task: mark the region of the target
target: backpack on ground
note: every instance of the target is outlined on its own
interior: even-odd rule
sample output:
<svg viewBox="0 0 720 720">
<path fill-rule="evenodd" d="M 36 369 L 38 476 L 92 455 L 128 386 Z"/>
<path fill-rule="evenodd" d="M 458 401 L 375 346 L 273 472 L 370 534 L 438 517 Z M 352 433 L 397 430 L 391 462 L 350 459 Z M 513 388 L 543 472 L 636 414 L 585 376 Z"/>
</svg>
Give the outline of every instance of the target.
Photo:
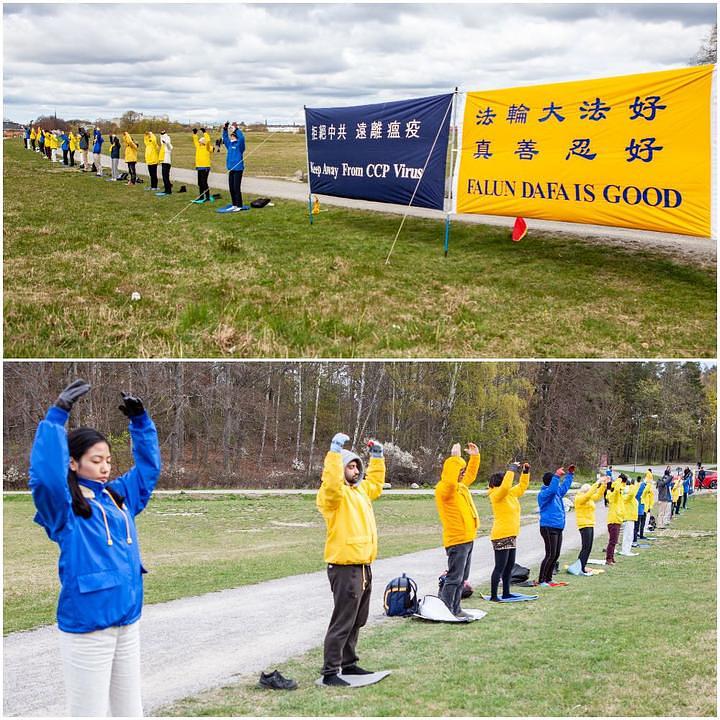
<svg viewBox="0 0 720 720">
<path fill-rule="evenodd" d="M 648 523 L 648 529 L 652 531 L 656 530 L 656 520 L 654 516 L 655 515 L 650 515 L 650 517 Z"/>
<path fill-rule="evenodd" d="M 270 203 L 272 199 L 263 197 L 259 197 L 250 202 L 250 206 L 254 208 L 260 208 L 264 207 Z"/>
<path fill-rule="evenodd" d="M 520 584 L 529 580 L 530 570 L 516 563 L 513 566 L 511 573 L 511 580 L 510 578 L 512 584 Z"/>
<path fill-rule="evenodd" d="M 461 593 L 461 599 L 469 598 L 473 594 L 474 590 L 468 581 L 464 581 Z M 439 576 L 438 581 L 438 594 L 440 594 L 445 583 L 446 578 L 448 571 L 446 570 Z"/>
<path fill-rule="evenodd" d="M 389 616 L 408 616 L 418 612 L 417 586 L 415 582 L 404 574 L 400 577 L 394 578 L 386 585 L 383 601 L 385 613 Z"/>
</svg>

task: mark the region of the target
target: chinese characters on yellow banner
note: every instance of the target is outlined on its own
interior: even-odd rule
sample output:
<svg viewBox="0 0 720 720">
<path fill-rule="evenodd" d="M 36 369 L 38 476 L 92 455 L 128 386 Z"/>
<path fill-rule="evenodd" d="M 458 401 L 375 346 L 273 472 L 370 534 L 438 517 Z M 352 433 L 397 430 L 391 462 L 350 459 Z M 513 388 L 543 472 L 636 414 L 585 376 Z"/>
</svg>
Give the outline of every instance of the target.
<svg viewBox="0 0 720 720">
<path fill-rule="evenodd" d="M 653 230 L 708 237 L 711 231 L 711 96 L 714 65 L 677 70 L 576 82 L 467 93 L 458 167 L 456 173 L 455 212 L 516 216 Z"/>
</svg>

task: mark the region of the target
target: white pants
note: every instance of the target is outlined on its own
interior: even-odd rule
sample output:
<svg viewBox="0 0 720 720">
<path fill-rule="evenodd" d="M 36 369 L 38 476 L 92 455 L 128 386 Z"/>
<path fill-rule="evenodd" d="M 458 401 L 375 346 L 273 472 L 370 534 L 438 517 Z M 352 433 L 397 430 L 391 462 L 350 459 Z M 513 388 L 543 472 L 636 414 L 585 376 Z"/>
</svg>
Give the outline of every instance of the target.
<svg viewBox="0 0 720 720">
<path fill-rule="evenodd" d="M 96 174 L 101 175 L 103 174 L 101 159 L 101 153 L 94 153 L 93 156 L 94 163 L 96 167 Z"/>
<path fill-rule="evenodd" d="M 51 160 L 52 162 L 56 162 L 57 160 L 57 152 L 56 148 L 52 148 L 51 151 Z"/>
<path fill-rule="evenodd" d="M 632 551 L 632 545 L 634 533 L 634 521 L 631 520 L 623 522 L 623 533 L 621 554 L 630 554 Z"/>
<path fill-rule="evenodd" d="M 141 697 L 139 621 L 127 626 L 115 627 L 88 633 L 71 633 L 61 632 L 61 649 L 66 689 L 66 705 L 70 716 L 80 717 L 107 716 L 109 709 L 111 716 L 132 717 L 143 717 Z"/>
<path fill-rule="evenodd" d="M 119 158 L 111 158 L 111 177 L 116 180 L 119 176 Z"/>
</svg>

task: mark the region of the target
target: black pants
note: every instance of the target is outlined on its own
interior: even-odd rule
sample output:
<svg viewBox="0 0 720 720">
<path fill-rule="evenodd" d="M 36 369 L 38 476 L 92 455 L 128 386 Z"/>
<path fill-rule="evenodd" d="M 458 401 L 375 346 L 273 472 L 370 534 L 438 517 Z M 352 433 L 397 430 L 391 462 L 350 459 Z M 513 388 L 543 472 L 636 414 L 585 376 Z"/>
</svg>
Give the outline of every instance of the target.
<svg viewBox="0 0 720 720">
<path fill-rule="evenodd" d="M 199 191 L 199 199 L 210 200 L 210 195 L 208 181 L 210 170 L 210 168 L 197 168 L 198 183 Z"/>
<path fill-rule="evenodd" d="M 585 527 L 580 529 L 581 539 L 581 550 L 579 556 L 582 571 L 586 573 L 586 564 L 589 558 L 592 548 L 594 537 L 594 527 Z"/>
<path fill-rule="evenodd" d="M 639 514 L 638 519 L 635 523 L 634 534 L 634 542 L 637 542 L 638 539 L 645 539 L 644 531 L 647 514 L 643 513 L 644 514 Z"/>
<path fill-rule="evenodd" d="M 469 577 L 473 547 L 473 541 L 452 546 L 445 547 L 448 560 L 448 571 L 441 591 L 439 596 L 454 615 L 460 611 L 461 596 L 464 583 Z"/>
<path fill-rule="evenodd" d="M 687 492 L 683 492 L 682 499 L 682 509 L 686 509 L 687 503 L 688 494 Z"/>
<path fill-rule="evenodd" d="M 243 171 L 239 170 L 240 171 L 230 171 L 228 176 L 229 184 L 229 189 L 231 197 L 232 205 L 236 207 L 242 207 L 242 199 L 241 186 Z"/>
<path fill-rule="evenodd" d="M 32 139 L 34 140 L 31 140 L 31 145 L 33 150 L 37 149 L 36 148 L 36 140 Z"/>
<path fill-rule="evenodd" d="M 677 501 L 674 504 L 674 513 L 675 515 L 679 515 L 680 507 L 682 501 L 682 497 L 678 497 Z"/>
<path fill-rule="evenodd" d="M 62 149 L 63 157 L 63 164 L 67 166 L 69 164 L 68 157 L 68 151 L 69 150 L 65 149 L 63 151 Z"/>
<path fill-rule="evenodd" d="M 356 652 L 356 646 L 360 629 L 367 622 L 372 585 L 371 565 L 339 565 L 329 564 L 327 570 L 334 601 L 334 609 L 324 641 L 324 661 L 322 675 L 337 674 L 340 670 L 356 663 L 358 659 Z"/>
<path fill-rule="evenodd" d="M 75 165 L 74 160 L 75 151 L 69 151 L 69 164 L 72 168 Z"/>
<path fill-rule="evenodd" d="M 545 556 L 541 564 L 538 582 L 551 582 L 553 569 L 559 557 L 562 544 L 562 529 L 541 526 L 540 531 L 545 544 Z"/>
<path fill-rule="evenodd" d="M 127 161 L 129 175 L 130 177 L 130 182 L 135 185 L 137 179 L 136 172 L 136 161 Z"/>
<path fill-rule="evenodd" d="M 153 164 L 148 164 L 147 166 L 150 178 L 151 184 L 151 189 L 157 189 L 158 185 L 157 163 Z"/>
<path fill-rule="evenodd" d="M 170 175 L 171 163 L 161 163 L 162 178 L 164 187 L 164 192 L 167 194 L 171 194 L 172 190 L 172 185 L 170 181 Z"/>
<path fill-rule="evenodd" d="M 491 598 L 497 598 L 497 593 L 500 580 L 502 579 L 503 588 L 502 597 L 508 597 L 511 595 L 510 590 L 510 584 L 512 572 L 516 557 L 516 548 L 511 549 L 501 550 L 494 550 L 495 560 L 495 565 L 491 577 Z"/>
</svg>

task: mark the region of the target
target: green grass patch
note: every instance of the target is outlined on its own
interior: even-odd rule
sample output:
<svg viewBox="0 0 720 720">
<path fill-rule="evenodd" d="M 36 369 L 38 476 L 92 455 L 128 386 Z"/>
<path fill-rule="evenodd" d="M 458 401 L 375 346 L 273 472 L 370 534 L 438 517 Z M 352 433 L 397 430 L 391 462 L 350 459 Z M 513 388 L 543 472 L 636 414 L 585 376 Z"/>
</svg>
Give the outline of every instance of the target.
<svg viewBox="0 0 720 720">
<path fill-rule="evenodd" d="M 397 216 L 332 207 L 309 226 L 304 203 L 277 200 L 275 207 L 227 216 L 214 213 L 215 205 L 189 206 L 187 193 L 159 200 L 149 193 L 60 168 L 8 141 L 4 147 L 4 332 L 6 357 L 607 357 L 714 357 L 716 345 L 716 272 L 678 263 L 660 255 L 587 243 L 579 239 L 540 233 L 518 245 L 509 241 L 507 229 L 457 223 L 453 225 L 450 256 L 442 257 L 443 223 L 421 218 L 408 218 L 389 265 L 383 264 L 400 222 Z M 131 301 L 133 291 L 141 292 L 141 301 Z"/>
<path fill-rule="evenodd" d="M 482 620 L 467 626 L 425 624 L 395 617 L 360 633 L 359 652 L 363 666 L 393 670 L 391 676 L 377 685 L 355 690 L 324 689 L 313 685 L 323 661 L 320 648 L 280 666 L 283 674 L 297 679 L 300 688 L 290 693 L 274 693 L 256 688 L 257 677 L 245 678 L 234 685 L 210 691 L 157 710 L 156 715 L 207 716 L 633 716 L 716 716 L 716 495 L 692 498 L 691 510 L 673 522 L 672 530 L 637 558 L 620 558 L 617 566 L 597 577 L 572 579 L 568 588 L 542 589 L 539 601 L 515 605 L 484 605 L 489 614 Z M 481 607 L 483 600 L 466 600 L 467 606 Z M 564 556 L 565 561 L 576 557 L 576 552 Z"/>
<path fill-rule="evenodd" d="M 324 521 L 316 508 L 314 495 L 261 496 L 211 495 L 156 495 L 137 521 L 143 562 L 150 572 L 145 578 L 145 603 L 160 602 L 307 572 L 322 570 L 325 535 Z M 4 500 L 4 634 L 55 622 L 55 610 L 59 588 L 57 573 L 58 548 L 33 521 L 34 509 L 30 495 L 7 495 Z M 374 505 L 378 527 L 380 559 L 441 545 L 441 530 L 432 496 L 405 496 L 382 496 Z M 485 496 L 475 496 L 483 535 L 488 532 L 492 522 L 489 502 Z M 536 496 L 523 497 L 523 511 L 528 515 L 536 511 Z"/>
</svg>

